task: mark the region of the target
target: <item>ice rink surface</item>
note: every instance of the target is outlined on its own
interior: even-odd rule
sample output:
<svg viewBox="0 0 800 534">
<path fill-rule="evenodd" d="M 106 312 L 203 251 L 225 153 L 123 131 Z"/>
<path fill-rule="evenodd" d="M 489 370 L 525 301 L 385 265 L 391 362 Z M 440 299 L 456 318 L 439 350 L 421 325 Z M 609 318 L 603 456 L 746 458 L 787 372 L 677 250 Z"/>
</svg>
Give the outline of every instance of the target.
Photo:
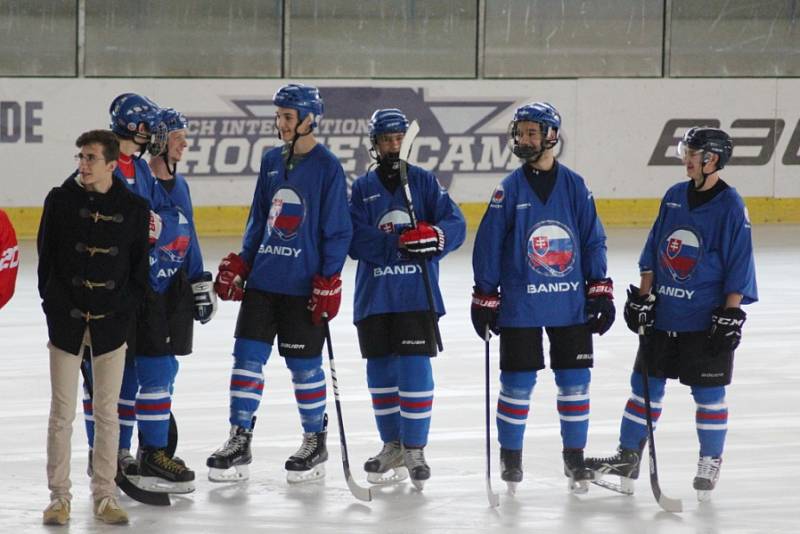
<svg viewBox="0 0 800 534">
<path fill-rule="evenodd" d="M 490 532 L 654 534 L 795 533 L 800 522 L 800 414 L 800 359 L 797 348 L 800 337 L 800 226 L 758 226 L 754 230 L 760 303 L 749 306 L 742 345 L 737 351 L 733 386 L 728 389 L 729 431 L 720 480 L 711 502 L 698 504 L 691 486 L 698 450 L 694 421 L 695 406 L 687 388 L 670 380 L 656 438 L 662 490 L 669 496 L 683 498 L 685 511 L 675 515 L 661 511 L 653 499 L 645 471 L 638 482 L 635 496 L 627 497 L 594 486 L 583 496 L 568 495 L 562 470 L 560 438 L 552 371 L 540 371 L 526 433 L 524 456 L 525 478 L 514 497 L 508 496 L 497 472 L 498 449 L 492 417 L 494 486 L 502 495 L 499 509 L 488 508 L 485 490 L 483 343 L 473 333 L 468 310 L 472 283 L 470 242 L 442 262 L 442 287 L 448 313 L 440 324 L 446 351 L 434 360 L 435 402 L 427 457 L 433 475 L 421 494 L 408 483 L 375 489 L 373 503 L 356 502 L 348 491 L 342 473 L 332 391 L 328 392 L 330 424 L 328 474 L 324 482 L 292 487 L 285 482 L 284 460 L 299 447 L 301 433 L 289 372 L 276 354 L 267 365 L 264 401 L 258 413 L 250 481 L 232 486 L 208 483 L 204 459 L 228 437 L 228 387 L 237 305 L 224 301 L 211 324 L 195 327 L 195 354 L 182 358 L 173 407 L 181 431 L 178 452 L 197 473 L 196 493 L 174 498 L 172 508 L 154 508 L 121 498 L 132 519 L 128 527 L 107 527 L 93 520 L 86 467 L 87 448 L 81 413 L 76 418 L 73 437 L 73 509 L 69 527 L 42 527 L 40 514 L 49 501 L 45 472 L 45 441 L 49 400 L 47 333 L 36 289 L 36 255 L 33 241 L 23 241 L 16 297 L 0 313 L 0 532 L 125 532 L 174 534 L 275 532 L 336 533 L 441 533 Z M 617 323 L 595 344 L 588 454 L 608 455 L 616 448 L 620 417 L 629 392 L 628 380 L 637 340 L 625 327 L 621 312 L 627 283 L 638 281 L 637 259 L 646 234 L 644 230 L 609 231 L 609 273 L 616 282 Z M 366 485 L 362 462 L 380 449 L 352 318 L 353 261 L 346 264 L 344 302 L 332 330 L 350 457 L 356 479 Z M 214 271 L 223 254 L 239 248 L 239 239 L 202 239 L 208 269 Z M 497 342 L 492 342 L 492 407 L 497 390 Z"/>
</svg>

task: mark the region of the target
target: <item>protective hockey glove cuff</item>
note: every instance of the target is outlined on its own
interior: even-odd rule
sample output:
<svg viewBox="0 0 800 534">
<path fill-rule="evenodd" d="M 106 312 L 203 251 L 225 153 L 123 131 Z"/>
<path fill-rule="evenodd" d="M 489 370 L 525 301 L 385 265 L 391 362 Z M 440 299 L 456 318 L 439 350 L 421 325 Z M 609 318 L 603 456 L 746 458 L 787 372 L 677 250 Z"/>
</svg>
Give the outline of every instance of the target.
<svg viewBox="0 0 800 534">
<path fill-rule="evenodd" d="M 205 324 L 211 320 L 215 314 L 217 309 L 217 296 L 214 290 L 211 273 L 206 271 L 202 273 L 201 277 L 190 285 L 194 296 L 194 319 L 198 321 L 202 324 Z"/>
<path fill-rule="evenodd" d="M 416 258 L 421 258 L 426 259 L 442 253 L 445 245 L 445 238 L 444 233 L 438 226 L 434 226 L 424 222 L 419 222 L 416 228 L 409 228 L 402 232 L 399 238 L 399 243 L 400 247 L 405 249 L 409 256 Z"/>
<path fill-rule="evenodd" d="M 709 334 L 714 352 L 716 353 L 733 351 L 737 348 L 741 340 L 743 323 L 746 321 L 746 313 L 739 308 L 729 308 L 717 307 L 712 313 L 712 323 Z"/>
<path fill-rule="evenodd" d="M 643 328 L 641 335 L 647 336 L 652 334 L 655 317 L 655 313 L 656 295 L 652 293 L 645 295 L 639 295 L 639 288 L 631 284 L 627 292 L 627 298 L 623 312 L 624 318 L 629 329 L 636 334 L 640 334 L 640 329 Z"/>
<path fill-rule="evenodd" d="M 477 334 L 481 339 L 485 339 L 485 335 L 487 326 L 496 336 L 500 333 L 497 322 L 499 316 L 500 296 L 498 292 L 484 293 L 474 286 L 472 297 L 471 312 L 471 319 L 475 330 Z"/>
<path fill-rule="evenodd" d="M 312 281 L 312 293 L 308 304 L 308 308 L 311 313 L 311 319 L 313 324 L 318 326 L 322 324 L 322 318 L 326 317 L 328 321 L 332 320 L 337 314 L 341 303 L 341 285 L 340 275 L 337 273 L 328 278 L 319 275 L 315 275 Z"/>
<path fill-rule="evenodd" d="M 587 324 L 591 333 L 596 333 L 602 336 L 614 323 L 616 311 L 613 301 L 613 281 L 609 278 L 589 281 L 586 288 L 587 294 L 586 306 Z"/>
<path fill-rule="evenodd" d="M 244 282 L 249 274 L 250 268 L 248 264 L 236 253 L 230 253 L 220 262 L 218 273 L 214 285 L 214 290 L 221 300 L 226 300 L 241 301 L 244 294 Z"/>
</svg>

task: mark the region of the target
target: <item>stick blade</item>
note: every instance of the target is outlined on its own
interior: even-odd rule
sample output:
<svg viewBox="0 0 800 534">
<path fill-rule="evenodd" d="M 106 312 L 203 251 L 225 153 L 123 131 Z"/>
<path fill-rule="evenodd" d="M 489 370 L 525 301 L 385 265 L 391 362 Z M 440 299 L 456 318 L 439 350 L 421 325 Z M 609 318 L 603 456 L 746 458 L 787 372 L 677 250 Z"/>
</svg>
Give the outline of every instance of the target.
<svg viewBox="0 0 800 534">
<path fill-rule="evenodd" d="M 681 513 L 683 510 L 682 500 L 678 499 L 669 498 L 662 494 L 657 501 L 659 505 L 664 511 L 672 513 Z"/>
<path fill-rule="evenodd" d="M 348 487 L 352 495 L 357 499 L 361 501 L 368 502 L 372 502 L 372 496 L 371 489 L 363 487 L 359 485 L 355 481 L 352 476 L 347 476 L 346 479 Z"/>
<path fill-rule="evenodd" d="M 407 161 L 414 141 L 418 134 L 420 129 L 417 121 L 413 120 L 409 126 L 403 138 L 399 153 L 399 159 L 403 161 Z"/>
<path fill-rule="evenodd" d="M 500 502 L 499 494 L 494 492 L 491 486 L 491 481 L 487 479 L 486 484 L 487 497 L 489 502 L 490 507 L 494 508 L 499 506 Z"/>
</svg>

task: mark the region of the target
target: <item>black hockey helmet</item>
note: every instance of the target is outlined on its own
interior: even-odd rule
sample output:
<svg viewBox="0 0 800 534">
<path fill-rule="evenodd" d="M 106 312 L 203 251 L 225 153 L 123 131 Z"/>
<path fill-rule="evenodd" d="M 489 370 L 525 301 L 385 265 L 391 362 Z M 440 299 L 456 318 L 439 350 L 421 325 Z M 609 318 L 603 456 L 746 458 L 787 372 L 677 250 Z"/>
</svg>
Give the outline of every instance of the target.
<svg viewBox="0 0 800 534">
<path fill-rule="evenodd" d="M 684 135 L 678 146 L 678 154 L 682 159 L 686 153 L 687 149 L 703 151 L 703 164 L 707 163 L 709 154 L 715 154 L 719 157 L 716 167 L 717 171 L 723 169 L 731 157 L 733 148 L 733 143 L 731 137 L 724 131 L 720 129 L 708 127 L 691 127 Z"/>
</svg>

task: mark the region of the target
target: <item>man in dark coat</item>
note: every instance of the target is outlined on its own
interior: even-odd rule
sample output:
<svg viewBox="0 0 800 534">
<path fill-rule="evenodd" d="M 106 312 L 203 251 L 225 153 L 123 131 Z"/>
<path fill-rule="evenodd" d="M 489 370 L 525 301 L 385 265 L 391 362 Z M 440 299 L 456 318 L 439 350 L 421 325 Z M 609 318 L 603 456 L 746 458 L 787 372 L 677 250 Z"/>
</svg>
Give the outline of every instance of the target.
<svg viewBox="0 0 800 534">
<path fill-rule="evenodd" d="M 69 518 L 71 496 L 69 475 L 71 433 L 76 407 L 76 394 L 80 363 L 85 352 L 91 356 L 94 411 L 96 430 L 91 488 L 93 495 L 95 516 L 106 523 L 126 523 L 129 517 L 116 501 L 116 485 L 118 426 L 117 405 L 125 357 L 126 339 L 131 318 L 141 300 L 147 283 L 149 208 L 145 201 L 128 190 L 124 183 L 112 177 L 119 155 L 119 144 L 112 131 L 94 130 L 83 134 L 76 140 L 78 169 L 59 187 L 52 189 L 46 199 L 38 236 L 39 266 L 39 290 L 48 324 L 52 397 L 47 439 L 47 471 L 51 502 L 44 512 L 44 524 L 65 524 Z"/>
</svg>

